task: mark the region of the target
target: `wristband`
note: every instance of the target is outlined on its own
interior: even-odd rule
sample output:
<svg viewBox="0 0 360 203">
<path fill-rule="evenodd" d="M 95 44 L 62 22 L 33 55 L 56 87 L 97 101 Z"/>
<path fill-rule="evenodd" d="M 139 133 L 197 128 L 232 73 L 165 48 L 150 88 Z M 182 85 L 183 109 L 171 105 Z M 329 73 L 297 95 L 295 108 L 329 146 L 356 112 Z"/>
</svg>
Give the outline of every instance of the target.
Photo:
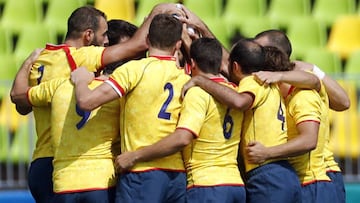
<svg viewBox="0 0 360 203">
<path fill-rule="evenodd" d="M 323 72 L 320 68 L 315 65 L 313 67 L 313 72 L 321 81 L 325 76 L 325 72 Z"/>
</svg>

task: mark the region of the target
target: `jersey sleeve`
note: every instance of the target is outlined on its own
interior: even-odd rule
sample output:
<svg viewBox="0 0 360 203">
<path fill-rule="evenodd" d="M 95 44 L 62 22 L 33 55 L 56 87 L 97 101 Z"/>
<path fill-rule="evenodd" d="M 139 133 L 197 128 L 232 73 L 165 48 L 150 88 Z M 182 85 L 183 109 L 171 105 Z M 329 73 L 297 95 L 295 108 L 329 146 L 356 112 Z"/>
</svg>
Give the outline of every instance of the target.
<svg viewBox="0 0 360 203">
<path fill-rule="evenodd" d="M 101 70 L 104 66 L 103 61 L 102 59 L 105 48 L 104 47 L 94 46 L 89 46 L 85 47 L 81 47 L 78 51 L 72 52 L 73 57 L 76 59 L 77 66 L 83 66 L 87 67 L 89 71 L 94 72 Z"/>
<path fill-rule="evenodd" d="M 113 89 L 117 92 L 120 97 L 124 96 L 125 94 L 135 88 L 141 79 L 145 71 L 144 66 L 135 61 L 131 61 L 118 68 L 110 75 L 109 79 L 105 81 L 107 84 L 111 85 Z"/>
<path fill-rule="evenodd" d="M 191 87 L 187 92 L 185 96 L 182 104 L 182 108 L 181 108 L 179 121 L 177 127 L 177 128 L 181 128 L 186 129 L 192 132 L 196 138 L 199 134 L 202 126 L 205 121 L 205 117 L 208 110 L 210 95 L 204 92 L 201 88 L 197 87 Z"/>
<path fill-rule="evenodd" d="M 56 91 L 57 87 L 64 83 L 65 82 L 70 80 L 68 79 L 62 78 L 60 79 L 55 79 L 44 82 L 36 86 L 30 88 L 28 92 L 28 99 L 32 106 L 47 106 L 50 104 L 55 91 Z"/>
<path fill-rule="evenodd" d="M 288 109 L 289 115 L 291 115 L 294 120 L 296 124 L 298 124 L 305 121 L 313 121 L 320 122 L 321 114 L 321 102 L 322 102 L 319 95 L 313 90 L 308 90 L 302 89 L 304 90 L 298 90 L 293 96 L 293 97 L 288 105 Z"/>
<path fill-rule="evenodd" d="M 238 92 L 241 93 L 248 93 L 254 96 L 254 100 L 251 107 L 249 108 L 254 108 L 257 106 L 261 105 L 267 98 L 267 96 L 265 95 L 269 94 L 270 91 L 267 89 L 272 87 L 271 86 L 267 86 L 267 87 L 262 86 L 257 82 L 253 79 L 253 76 L 249 76 L 244 78 L 240 81 L 238 88 Z"/>
</svg>

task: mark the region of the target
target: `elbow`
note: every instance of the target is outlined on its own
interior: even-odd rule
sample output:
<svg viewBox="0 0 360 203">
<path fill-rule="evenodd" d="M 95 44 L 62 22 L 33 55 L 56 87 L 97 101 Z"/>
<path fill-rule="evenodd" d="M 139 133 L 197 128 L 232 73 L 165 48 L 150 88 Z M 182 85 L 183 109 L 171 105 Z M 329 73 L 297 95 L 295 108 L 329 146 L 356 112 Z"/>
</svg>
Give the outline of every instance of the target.
<svg viewBox="0 0 360 203">
<path fill-rule="evenodd" d="M 317 145 L 317 139 L 315 140 L 313 140 L 305 144 L 304 146 L 306 146 L 305 148 L 306 152 L 307 150 L 308 152 L 313 150 L 316 149 Z"/>
<path fill-rule="evenodd" d="M 340 111 L 342 111 L 346 110 L 350 108 L 351 103 L 349 99 L 350 98 L 347 98 L 343 100 L 342 103 L 342 110 Z"/>
<path fill-rule="evenodd" d="M 96 108 L 94 106 L 90 104 L 91 103 L 85 100 L 80 100 L 82 99 L 78 100 L 77 101 L 77 105 L 81 110 L 86 111 L 92 111 L 94 109 Z"/>
<path fill-rule="evenodd" d="M 316 141 L 315 143 L 313 143 L 309 144 L 307 149 L 308 151 L 312 151 L 312 150 L 316 149 L 317 145 Z"/>
<path fill-rule="evenodd" d="M 190 139 L 184 138 L 187 136 L 180 136 L 183 138 L 179 139 L 179 143 L 178 144 L 179 148 L 181 148 L 181 149 L 185 147 L 190 144 L 192 140 Z"/>
<path fill-rule="evenodd" d="M 337 103 L 333 102 L 330 101 L 330 108 L 335 111 L 344 111 L 349 109 L 351 104 L 350 100 L 347 98 L 344 99 L 338 102 Z"/>
<path fill-rule="evenodd" d="M 16 100 L 17 96 L 16 92 L 12 90 L 10 93 L 10 98 L 12 103 L 16 104 L 17 100 L 17 98 Z"/>
</svg>

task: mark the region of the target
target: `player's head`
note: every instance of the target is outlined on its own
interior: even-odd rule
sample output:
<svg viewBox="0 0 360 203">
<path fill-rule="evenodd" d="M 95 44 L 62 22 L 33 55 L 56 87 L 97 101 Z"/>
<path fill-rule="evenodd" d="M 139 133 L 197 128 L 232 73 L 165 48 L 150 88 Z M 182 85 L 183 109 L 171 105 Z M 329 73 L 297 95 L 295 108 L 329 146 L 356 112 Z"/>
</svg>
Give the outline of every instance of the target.
<svg viewBox="0 0 360 203">
<path fill-rule="evenodd" d="M 108 24 L 108 33 L 107 31 L 109 43 L 108 44 L 109 46 L 117 44 L 125 41 L 132 37 L 135 33 L 137 31 L 138 27 L 124 20 L 118 19 L 112 19 L 107 22 Z"/>
<path fill-rule="evenodd" d="M 124 42 L 131 38 L 135 33 L 137 31 L 138 27 L 126 21 L 119 19 L 114 19 L 109 21 L 108 22 L 108 30 L 107 34 L 108 34 L 109 43 L 108 45 L 110 46 Z M 103 73 L 104 74 L 110 75 L 116 68 L 129 61 L 130 59 L 126 60 L 123 60 L 109 64 L 104 68 Z M 138 59 L 139 58 L 146 57 L 145 52 L 143 54 L 139 55 Z"/>
<path fill-rule="evenodd" d="M 154 17 L 149 28 L 148 40 L 150 46 L 157 49 L 169 51 L 173 51 L 174 53 L 175 49 L 173 48 L 180 49 L 181 44 L 182 24 L 182 23 L 171 15 L 169 14 L 159 14 L 155 16 Z"/>
<path fill-rule="evenodd" d="M 78 8 L 72 13 L 68 19 L 68 29 L 66 35 L 66 40 L 73 39 L 73 40 L 82 39 L 84 46 L 94 45 L 99 46 L 103 46 L 108 42 L 107 33 L 108 25 L 107 27 L 106 15 L 101 11 L 91 6 L 84 6 Z"/>
<path fill-rule="evenodd" d="M 266 30 L 256 35 L 254 39 L 256 42 L 263 46 L 269 46 L 276 47 L 285 53 L 286 53 L 289 58 L 292 52 L 292 47 L 290 41 L 284 32 L 280 30 Z"/>
<path fill-rule="evenodd" d="M 265 70 L 270 71 L 286 71 L 293 70 L 295 65 L 295 64 L 291 62 L 288 56 L 282 51 L 276 47 L 269 46 L 265 46 L 264 48 L 265 56 L 265 61 L 266 67 L 265 65 Z"/>
<path fill-rule="evenodd" d="M 211 38 L 199 38 L 195 40 L 191 43 L 190 50 L 190 56 L 192 63 L 192 74 L 194 75 L 198 74 L 197 71 L 197 67 L 201 72 L 205 73 L 208 73 L 216 75 L 219 74 L 222 60 L 222 47 L 220 43 L 215 39 Z"/>
<path fill-rule="evenodd" d="M 264 48 L 260 45 L 251 39 L 241 39 L 234 44 L 230 53 L 229 58 L 229 77 L 232 82 L 237 83 L 241 80 L 241 78 L 254 72 L 264 70 L 265 66 L 265 55 Z"/>
</svg>

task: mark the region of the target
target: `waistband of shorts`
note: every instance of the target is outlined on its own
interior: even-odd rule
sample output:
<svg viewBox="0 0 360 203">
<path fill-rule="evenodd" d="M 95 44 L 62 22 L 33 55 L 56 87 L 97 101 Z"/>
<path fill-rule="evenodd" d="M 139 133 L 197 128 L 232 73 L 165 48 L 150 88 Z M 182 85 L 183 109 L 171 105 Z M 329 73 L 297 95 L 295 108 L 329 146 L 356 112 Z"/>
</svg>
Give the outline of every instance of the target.
<svg viewBox="0 0 360 203">
<path fill-rule="evenodd" d="M 281 161 L 276 161 L 265 164 L 251 170 L 246 173 L 246 178 L 248 179 L 250 177 L 268 170 L 273 168 L 277 168 L 279 166 L 286 168 L 292 167 L 290 163 L 286 160 L 279 160 Z"/>
</svg>

